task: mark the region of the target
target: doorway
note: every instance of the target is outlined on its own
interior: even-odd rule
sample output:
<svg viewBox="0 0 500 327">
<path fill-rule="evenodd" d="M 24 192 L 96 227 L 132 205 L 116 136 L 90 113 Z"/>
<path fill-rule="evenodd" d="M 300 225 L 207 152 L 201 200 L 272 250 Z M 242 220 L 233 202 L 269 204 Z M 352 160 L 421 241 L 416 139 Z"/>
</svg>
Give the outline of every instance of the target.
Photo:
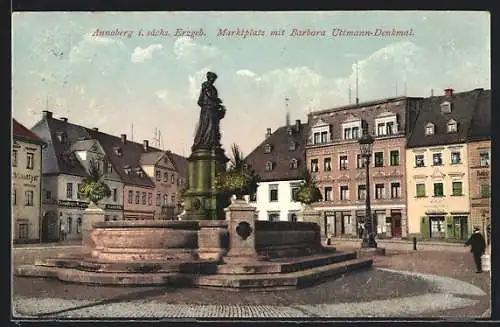
<svg viewBox="0 0 500 327">
<path fill-rule="evenodd" d="M 42 242 L 51 242 L 58 241 L 59 237 L 59 229 L 57 216 L 55 212 L 51 211 L 49 211 L 43 216 L 42 223 Z"/>
<path fill-rule="evenodd" d="M 402 237 L 402 233 L 401 222 L 402 217 L 401 212 L 391 211 L 391 231 L 392 237 Z"/>
</svg>

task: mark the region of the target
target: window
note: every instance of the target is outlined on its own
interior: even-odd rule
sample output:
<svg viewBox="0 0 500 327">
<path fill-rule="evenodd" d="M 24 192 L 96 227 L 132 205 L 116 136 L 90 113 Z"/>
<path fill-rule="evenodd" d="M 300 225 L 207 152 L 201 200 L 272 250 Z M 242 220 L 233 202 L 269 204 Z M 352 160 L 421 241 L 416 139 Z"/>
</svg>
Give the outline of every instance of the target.
<svg viewBox="0 0 500 327">
<path fill-rule="evenodd" d="M 488 184 L 481 184 L 480 187 L 480 194 L 481 198 L 489 198 L 490 196 L 490 185 Z"/>
<path fill-rule="evenodd" d="M 347 170 L 348 168 L 348 157 L 345 155 L 341 156 L 340 155 L 339 162 L 340 160 L 339 164 L 340 170 Z"/>
<path fill-rule="evenodd" d="M 327 134 L 329 133 L 325 132 L 321 132 L 321 143 L 326 143 L 328 142 L 327 138 Z"/>
<path fill-rule="evenodd" d="M 425 165 L 424 159 L 424 155 L 415 155 L 415 166 L 418 167 L 424 167 Z"/>
<path fill-rule="evenodd" d="M 298 165 L 297 159 L 293 158 L 290 160 L 289 167 L 291 169 L 297 169 Z"/>
<path fill-rule="evenodd" d="M 327 201 L 332 201 L 333 199 L 333 190 L 331 186 L 329 186 L 324 188 L 324 200 Z"/>
<path fill-rule="evenodd" d="M 443 183 L 434 183 L 434 196 L 436 197 L 440 197 L 444 196 L 443 187 Z"/>
<path fill-rule="evenodd" d="M 163 206 L 166 206 L 168 202 L 168 194 L 164 194 L 163 199 Z"/>
<path fill-rule="evenodd" d="M 157 181 L 160 181 L 161 179 L 161 170 L 156 170 L 155 173 L 155 177 Z"/>
<path fill-rule="evenodd" d="M 107 162 L 107 171 L 108 173 L 112 173 L 113 170 L 111 162 Z"/>
<path fill-rule="evenodd" d="M 351 128 L 345 128 L 344 131 L 344 139 L 351 139 L 352 137 L 351 130 L 352 132 Z"/>
<path fill-rule="evenodd" d="M 269 221 L 276 222 L 276 221 L 280 221 L 280 214 L 278 213 L 269 213 L 268 216 Z"/>
<path fill-rule="evenodd" d="M 314 144 L 319 144 L 321 139 L 320 138 L 321 136 L 319 132 L 315 133 L 314 134 Z"/>
<path fill-rule="evenodd" d="M 34 167 L 34 154 L 32 153 L 27 153 L 27 159 L 26 168 L 29 169 L 33 169 Z"/>
<path fill-rule="evenodd" d="M 452 195 L 455 196 L 459 196 L 463 195 L 463 193 L 462 186 L 463 186 L 462 182 L 453 182 L 452 185 Z"/>
<path fill-rule="evenodd" d="M 358 185 L 357 191 L 358 191 L 357 199 L 360 200 L 365 200 L 366 198 L 366 185 Z"/>
<path fill-rule="evenodd" d="M 168 172 L 164 172 L 163 175 L 163 182 L 168 182 Z M 161 180 L 161 173 L 160 171 L 160 175 L 158 179 L 159 180 Z"/>
<path fill-rule="evenodd" d="M 452 120 L 450 120 L 447 124 L 447 132 L 449 133 L 453 133 L 457 132 L 457 125 L 456 121 Z"/>
<path fill-rule="evenodd" d="M 384 197 L 384 184 L 375 184 L 375 198 L 378 199 L 383 199 Z"/>
<path fill-rule="evenodd" d="M 340 200 L 349 200 L 349 189 L 347 185 L 344 185 L 340 186 Z"/>
<path fill-rule="evenodd" d="M 135 198 L 135 204 L 140 204 L 140 192 L 138 191 L 136 191 Z"/>
<path fill-rule="evenodd" d="M 386 127 L 386 133 L 387 135 L 391 135 L 394 134 L 394 122 L 387 122 Z"/>
<path fill-rule="evenodd" d="M 401 197 L 401 186 L 399 182 L 395 182 L 391 183 L 391 198 L 393 199 L 397 199 Z"/>
<path fill-rule="evenodd" d="M 142 205 L 146 205 L 147 200 L 147 196 L 146 192 L 142 192 Z"/>
<path fill-rule="evenodd" d="M 375 167 L 382 167 L 384 165 L 383 152 L 375 152 L 374 157 L 375 155 L 375 164 L 374 162 Z"/>
<path fill-rule="evenodd" d="M 265 153 L 270 153 L 271 151 L 271 146 L 270 144 L 266 144 L 264 149 L 265 151 Z"/>
<path fill-rule="evenodd" d="M 433 165 L 435 166 L 442 165 L 442 153 L 434 153 L 433 156 Z"/>
<path fill-rule="evenodd" d="M 292 222 L 297 222 L 297 214 L 293 213 L 291 213 L 289 217 L 291 218 L 289 220 Z"/>
<path fill-rule="evenodd" d="M 45 191 L 45 199 L 50 200 L 51 198 L 51 191 Z"/>
<path fill-rule="evenodd" d="M 293 133 L 292 127 L 288 126 L 290 127 L 287 127 L 287 132 L 289 136 L 290 134 L 290 137 Z"/>
<path fill-rule="evenodd" d="M 291 197 L 293 202 L 297 202 L 298 200 L 298 196 L 299 188 L 301 188 L 297 185 L 293 185 L 291 188 Z"/>
<path fill-rule="evenodd" d="M 426 195 L 425 184 L 421 183 L 417 184 L 416 185 L 416 196 L 419 197 L 425 197 Z"/>
<path fill-rule="evenodd" d="M 430 123 L 426 125 L 425 130 L 425 134 L 428 135 L 433 135 L 434 133 L 434 125 L 431 123 Z"/>
<path fill-rule="evenodd" d="M 175 176 L 172 172 L 171 177 L 171 184 L 175 184 Z"/>
<path fill-rule="evenodd" d="M 331 171 L 332 167 L 331 169 L 331 158 L 325 158 L 324 161 L 324 171 Z"/>
<path fill-rule="evenodd" d="M 361 154 L 357 154 L 357 168 L 364 168 L 366 167 L 365 160 L 365 159 Z"/>
<path fill-rule="evenodd" d="M 398 166 L 400 164 L 399 155 L 399 150 L 393 150 L 395 151 L 390 151 L 390 165 L 393 166 Z"/>
<path fill-rule="evenodd" d="M 480 152 L 480 166 L 483 167 L 489 167 L 489 161 L 490 163 L 489 156 L 489 152 Z"/>
<path fill-rule="evenodd" d="M 19 223 L 18 228 L 18 239 L 28 239 L 29 237 L 29 225 L 26 223 Z"/>
<path fill-rule="evenodd" d="M 77 199 L 81 199 L 81 197 L 80 193 L 82 189 L 82 187 L 83 185 L 79 183 L 78 185 L 77 183 Z"/>
<path fill-rule="evenodd" d="M 133 192 L 134 191 L 130 190 L 128 192 L 128 203 L 131 204 L 132 204 L 133 200 Z"/>
<path fill-rule="evenodd" d="M 148 193 L 148 205 L 152 205 L 152 193 Z"/>
<path fill-rule="evenodd" d="M 12 192 L 12 199 L 13 205 L 16 205 L 17 199 L 17 192 L 15 188 L 14 188 Z"/>
<path fill-rule="evenodd" d="M 175 202 L 175 195 L 171 195 L 171 203 L 174 204 Z"/>
<path fill-rule="evenodd" d="M 448 101 L 443 102 L 440 106 L 441 108 L 441 113 L 451 113 L 451 103 Z"/>
<path fill-rule="evenodd" d="M 162 194 L 158 193 L 156 195 L 156 204 L 157 206 L 161 206 L 161 195 Z"/>
<path fill-rule="evenodd" d="M 12 153 L 12 166 L 15 166 L 13 167 L 17 166 L 17 150 L 13 150 Z"/>
<path fill-rule="evenodd" d="M 352 130 L 352 138 L 354 139 L 358 139 L 359 137 L 359 127 L 353 127 Z"/>
<path fill-rule="evenodd" d="M 112 191 L 112 196 L 113 202 L 117 202 L 117 188 L 113 188 Z"/>
<path fill-rule="evenodd" d="M 67 219 L 68 230 L 68 234 L 72 234 L 72 219 L 73 218 L 69 217 Z"/>
<path fill-rule="evenodd" d="M 81 233 L 82 223 L 82 218 L 80 217 L 77 218 L 76 233 L 79 234 Z"/>
<path fill-rule="evenodd" d="M 270 185 L 269 188 L 269 198 L 270 202 L 273 202 L 278 201 L 278 185 Z"/>
<path fill-rule="evenodd" d="M 385 128 L 385 124 L 383 123 L 379 123 L 377 126 L 377 135 L 380 136 L 385 135 L 386 130 Z"/>
<path fill-rule="evenodd" d="M 73 195 L 73 184 L 71 183 L 67 183 L 66 194 L 67 192 L 66 197 L 70 199 L 71 199 Z"/>
<path fill-rule="evenodd" d="M 256 202 L 257 200 L 257 194 L 255 193 L 251 193 L 253 194 L 250 194 L 249 200 L 252 202 Z"/>
<path fill-rule="evenodd" d="M 312 159 L 311 162 L 311 171 L 314 172 L 318 172 L 319 170 L 318 159 Z"/>
<path fill-rule="evenodd" d="M 452 152 L 451 155 L 451 164 L 457 164 L 461 163 L 461 153 L 459 152 Z"/>
<path fill-rule="evenodd" d="M 266 171 L 272 171 L 273 167 L 273 166 L 272 162 L 268 161 L 267 163 L 266 161 L 265 170 Z"/>
<path fill-rule="evenodd" d="M 289 144 L 289 151 L 295 151 L 296 149 L 296 143 L 293 141 L 292 140 Z"/>
</svg>

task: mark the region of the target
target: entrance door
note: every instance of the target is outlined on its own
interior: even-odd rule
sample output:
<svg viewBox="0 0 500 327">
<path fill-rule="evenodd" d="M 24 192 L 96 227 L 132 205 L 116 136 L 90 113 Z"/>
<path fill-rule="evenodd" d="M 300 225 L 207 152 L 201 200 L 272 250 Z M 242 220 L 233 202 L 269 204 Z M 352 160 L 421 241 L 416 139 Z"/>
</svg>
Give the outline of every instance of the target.
<svg viewBox="0 0 500 327">
<path fill-rule="evenodd" d="M 466 240 L 468 237 L 468 218 L 467 216 L 464 216 L 460 217 L 460 229 L 461 231 L 460 236 L 462 240 Z"/>
<path fill-rule="evenodd" d="M 402 237 L 401 218 L 401 213 L 393 213 L 395 212 L 391 213 L 391 231 L 392 237 Z"/>
<path fill-rule="evenodd" d="M 59 229 L 57 216 L 55 212 L 52 211 L 48 211 L 44 216 L 42 220 L 42 241 L 45 242 L 57 241 L 59 237 Z"/>
<path fill-rule="evenodd" d="M 430 233 L 431 231 L 430 237 L 433 238 L 445 238 L 446 233 L 445 232 L 445 220 L 444 216 L 431 216 L 429 217 L 430 221 L 430 228 L 431 226 Z"/>
</svg>

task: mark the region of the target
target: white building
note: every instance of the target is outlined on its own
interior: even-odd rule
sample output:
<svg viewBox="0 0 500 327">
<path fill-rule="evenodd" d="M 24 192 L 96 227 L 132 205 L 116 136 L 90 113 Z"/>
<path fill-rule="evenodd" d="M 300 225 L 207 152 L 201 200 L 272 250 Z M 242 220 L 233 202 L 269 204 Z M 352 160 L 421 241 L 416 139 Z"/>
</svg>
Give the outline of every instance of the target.
<svg viewBox="0 0 500 327">
<path fill-rule="evenodd" d="M 302 124 L 298 119 L 294 125 L 280 127 L 273 134 L 269 127 L 264 141 L 247 156 L 246 161 L 249 165 L 260 177 L 261 181 L 258 185 L 257 193 L 250 197 L 249 203 L 256 207 L 259 220 L 280 221 L 296 221 L 302 208 L 302 204 L 296 200 L 297 192 L 302 181 L 302 177 L 306 168 L 304 147 L 307 134 L 307 124 Z"/>
</svg>

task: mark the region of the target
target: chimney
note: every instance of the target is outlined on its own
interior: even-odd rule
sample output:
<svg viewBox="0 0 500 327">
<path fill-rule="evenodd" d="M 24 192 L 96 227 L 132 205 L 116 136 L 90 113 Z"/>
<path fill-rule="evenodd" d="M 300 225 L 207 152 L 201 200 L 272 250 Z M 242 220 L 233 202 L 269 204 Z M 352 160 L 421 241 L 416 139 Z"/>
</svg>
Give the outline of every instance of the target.
<svg viewBox="0 0 500 327">
<path fill-rule="evenodd" d="M 445 95 L 449 97 L 452 96 L 453 96 L 453 92 L 454 90 L 452 88 L 448 88 L 443 91 L 445 91 Z"/>
<path fill-rule="evenodd" d="M 96 127 L 94 127 L 93 129 L 94 131 L 98 131 L 100 130 Z"/>
<path fill-rule="evenodd" d="M 148 151 L 149 147 L 149 143 L 148 140 L 143 140 L 143 145 L 144 151 Z"/>
<path fill-rule="evenodd" d="M 301 124 L 301 120 L 296 120 L 295 123 L 295 128 L 298 133 L 300 130 Z"/>
<path fill-rule="evenodd" d="M 42 111 L 44 119 L 45 118 L 52 118 L 53 114 L 51 111 L 44 110 L 45 111 Z"/>
<path fill-rule="evenodd" d="M 64 122 L 67 122 L 69 120 L 65 117 L 61 117 L 60 120 Z"/>
<path fill-rule="evenodd" d="M 127 137 L 126 139 L 126 134 L 121 134 L 121 141 L 124 145 L 126 143 Z"/>
<path fill-rule="evenodd" d="M 267 128 L 266 138 L 267 138 L 271 136 L 271 128 Z"/>
</svg>

